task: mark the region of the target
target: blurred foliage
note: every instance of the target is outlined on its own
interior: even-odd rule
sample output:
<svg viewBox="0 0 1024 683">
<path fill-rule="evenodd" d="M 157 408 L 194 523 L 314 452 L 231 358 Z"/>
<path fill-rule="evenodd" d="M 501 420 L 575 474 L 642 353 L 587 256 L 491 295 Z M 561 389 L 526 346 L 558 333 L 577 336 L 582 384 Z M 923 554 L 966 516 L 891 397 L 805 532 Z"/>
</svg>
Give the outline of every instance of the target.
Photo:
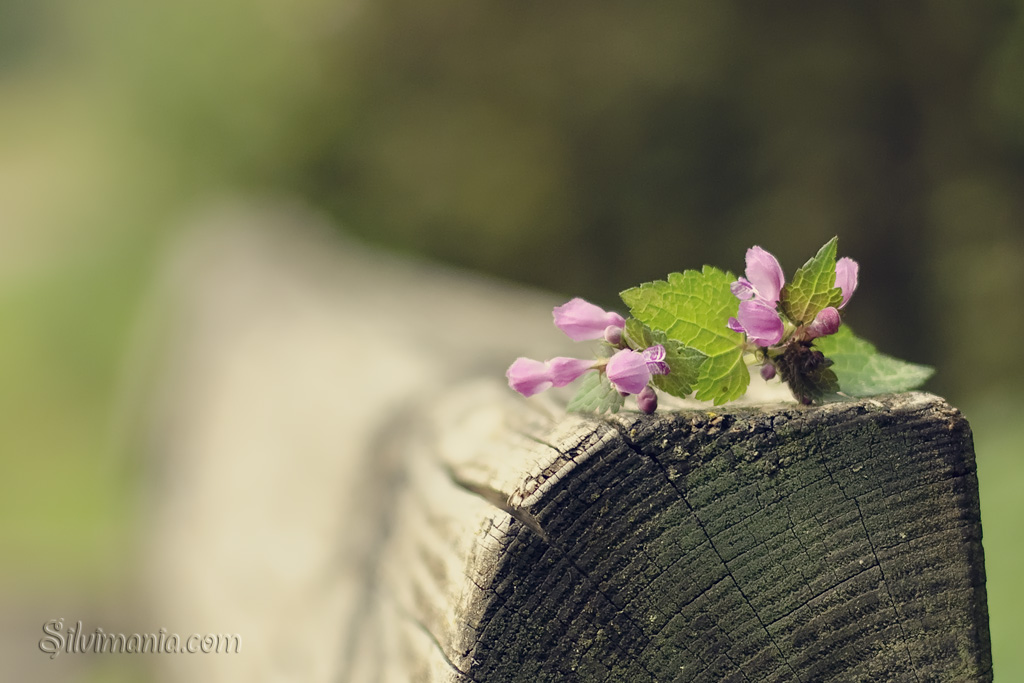
<svg viewBox="0 0 1024 683">
<path fill-rule="evenodd" d="M 303 189 L 375 240 L 612 304 L 617 290 L 706 262 L 739 270 L 744 246 L 759 243 L 775 252 L 791 272 L 831 235 L 840 234 L 840 250 L 862 262 L 862 287 L 850 312 L 852 322 L 886 351 L 942 368 L 932 387 L 955 398 L 979 386 L 1009 386 L 1022 378 L 1020 366 L 1006 367 L 1024 327 L 1020 306 L 1008 311 L 1001 293 L 1024 288 L 1023 126 L 1024 45 L 1019 8 L 1008 3 L 865 3 L 853 6 L 804 2 L 770 5 L 730 3 L 521 3 L 499 7 L 442 1 L 385 0 L 367 8 L 353 52 L 362 56 L 346 96 L 358 102 L 350 127 L 311 161 Z M 996 320 L 999 334 L 963 334 L 992 328 Z"/>
<path fill-rule="evenodd" d="M 1020 646 L 1024 609 L 1024 586 L 1021 582 L 1021 567 L 1024 563 L 1024 546 L 1021 542 L 1021 522 L 1024 518 L 1024 496 L 1019 495 L 1024 479 L 1024 460 L 1021 456 L 1021 445 L 1024 441 L 1024 424 L 1018 419 L 1024 408 L 1024 401 L 990 397 L 964 407 L 966 417 L 970 420 L 975 437 L 978 460 L 990 624 L 996 681 L 1013 681 L 1024 678 L 1024 651 Z"/>
<path fill-rule="evenodd" d="M 957 400 L 979 386 L 1007 388 L 1024 378 L 1021 368 L 1005 363 L 1024 328 L 1020 306 L 1008 309 L 1001 295 L 1024 288 L 1024 87 L 1024 23 L 1018 2 L 870 2 L 852 6 L 803 2 L 768 7 L 750 3 L 518 3 L 506 5 L 390 0 L 361 4 L 322 0 L 234 0 L 133 3 L 122 0 L 38 3 L 4 0 L 0 74 L 50 69 L 90 90 L 80 98 L 120 119 L 119 152 L 141 145 L 149 163 L 160 164 L 165 193 L 180 202 L 224 190 L 291 192 L 333 212 L 348 229 L 379 243 L 613 305 L 620 289 L 704 262 L 738 271 L 744 247 L 757 242 L 775 252 L 791 272 L 831 235 L 840 235 L 840 251 L 862 262 L 862 288 L 850 312 L 851 323 L 888 353 L 941 367 L 930 387 Z M 126 192 L 155 194 L 142 177 L 131 178 Z M 963 334 L 994 327 L 999 334 Z"/>
<path fill-rule="evenodd" d="M 0 542 L 7 551 L 3 572 L 45 584 L 76 559 L 75 581 L 109 573 L 128 507 L 131 464 L 111 456 L 128 351 L 160 247 L 188 208 L 220 194 L 294 194 L 332 213 L 339 223 L 370 241 L 616 306 L 619 290 L 706 262 L 738 272 L 745 247 L 758 243 L 775 252 L 790 273 L 835 233 L 842 253 L 861 261 L 861 286 L 849 309 L 849 322 L 884 352 L 939 368 L 928 388 L 967 406 L 978 435 L 997 667 L 1024 673 L 1013 639 L 1024 592 L 1016 583 L 1021 441 L 1011 413 L 997 418 L 986 395 L 1017 409 L 1024 374 L 1016 346 L 1024 336 L 1024 186 L 1024 2 L 1007 0 L 860 3 L 536 2 L 499 3 L 323 0 L 0 0 L 0 451 L 7 474 L 0 484 Z"/>
</svg>

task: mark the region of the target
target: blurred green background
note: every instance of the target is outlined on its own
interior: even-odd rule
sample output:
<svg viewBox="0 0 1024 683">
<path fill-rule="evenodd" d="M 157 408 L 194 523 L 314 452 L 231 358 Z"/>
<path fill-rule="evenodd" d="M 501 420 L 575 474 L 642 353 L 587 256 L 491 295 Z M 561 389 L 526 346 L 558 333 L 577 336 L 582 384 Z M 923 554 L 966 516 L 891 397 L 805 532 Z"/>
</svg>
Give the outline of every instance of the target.
<svg viewBox="0 0 1024 683">
<path fill-rule="evenodd" d="M 1022 560 L 1024 404 L 1019 346 L 1024 333 L 1024 2 L 704 3 L 519 2 L 242 0 L 0 0 L 0 602 L 27 593 L 112 594 L 131 572 L 138 457 L 129 447 L 125 388 L 138 371 L 138 332 L 160 257 L 191 210 L 224 196 L 299 198 L 369 242 L 615 306 L 619 289 L 708 262 L 738 272 L 745 247 L 758 243 L 774 252 L 790 272 L 835 233 L 842 253 L 861 262 L 861 286 L 846 319 L 886 352 L 939 368 L 928 388 L 962 408 L 974 426 L 981 482 L 995 666 L 1000 680 L 1024 680 Z"/>
</svg>

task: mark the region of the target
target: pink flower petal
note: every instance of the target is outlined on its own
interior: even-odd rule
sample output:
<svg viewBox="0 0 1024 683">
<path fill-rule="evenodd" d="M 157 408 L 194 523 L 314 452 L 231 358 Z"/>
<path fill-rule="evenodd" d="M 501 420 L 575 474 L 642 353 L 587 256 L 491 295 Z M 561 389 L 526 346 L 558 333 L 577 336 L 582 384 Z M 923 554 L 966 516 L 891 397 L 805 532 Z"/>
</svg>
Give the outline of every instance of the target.
<svg viewBox="0 0 1024 683">
<path fill-rule="evenodd" d="M 665 375 L 669 374 L 671 370 L 669 365 L 663 361 L 647 361 L 648 368 L 652 375 Z"/>
<path fill-rule="evenodd" d="M 632 394 L 637 394 L 647 385 L 651 378 L 651 373 L 642 354 L 630 349 L 622 349 L 609 359 L 606 368 L 606 374 L 613 385 L 621 392 Z"/>
<path fill-rule="evenodd" d="M 785 277 L 779 262 L 772 254 L 758 246 L 754 246 L 746 251 L 746 277 L 756 290 L 758 298 L 765 302 L 774 306 L 778 302 L 782 288 L 785 283 Z"/>
<path fill-rule="evenodd" d="M 667 354 L 665 348 L 659 344 L 647 348 L 642 353 L 648 368 L 652 375 L 662 375 L 669 374 L 670 370 L 669 366 L 665 361 Z"/>
<path fill-rule="evenodd" d="M 859 266 L 857 262 L 848 257 L 843 257 L 838 260 L 836 264 L 836 278 L 835 285 L 842 290 L 842 300 L 839 309 L 843 308 L 847 303 L 854 292 L 858 284 L 858 278 Z"/>
<path fill-rule="evenodd" d="M 550 369 L 550 380 L 553 386 L 558 387 L 564 386 L 570 383 L 589 370 L 595 365 L 595 361 L 563 357 L 557 357 L 548 361 L 547 364 Z"/>
<path fill-rule="evenodd" d="M 650 362 L 653 361 L 663 361 L 666 357 L 666 351 L 663 345 L 658 344 L 645 349 L 642 353 L 646 361 Z"/>
<path fill-rule="evenodd" d="M 740 277 L 730 285 L 730 292 L 740 300 L 748 300 L 754 298 L 756 294 L 754 287 L 746 278 Z"/>
<path fill-rule="evenodd" d="M 553 308 L 554 324 L 574 341 L 583 341 L 604 338 L 606 328 L 613 325 L 617 327 L 624 327 L 625 319 L 617 313 L 605 311 L 599 307 L 580 298 L 574 298 L 564 305 Z"/>
<path fill-rule="evenodd" d="M 772 346 L 780 341 L 784 332 L 784 325 L 778 313 L 774 307 L 759 301 L 745 301 L 740 303 L 737 318 L 746 333 L 748 340 L 760 346 Z"/>
<path fill-rule="evenodd" d="M 537 394 L 551 387 L 552 383 L 549 378 L 549 370 L 546 363 L 525 357 L 521 357 L 516 359 L 508 369 L 506 374 L 510 388 L 527 397 Z"/>
<path fill-rule="evenodd" d="M 595 361 L 561 357 L 556 357 L 546 362 L 520 357 L 509 368 L 506 373 L 510 388 L 527 397 L 531 396 L 553 387 L 565 386 L 593 367 Z"/>
</svg>

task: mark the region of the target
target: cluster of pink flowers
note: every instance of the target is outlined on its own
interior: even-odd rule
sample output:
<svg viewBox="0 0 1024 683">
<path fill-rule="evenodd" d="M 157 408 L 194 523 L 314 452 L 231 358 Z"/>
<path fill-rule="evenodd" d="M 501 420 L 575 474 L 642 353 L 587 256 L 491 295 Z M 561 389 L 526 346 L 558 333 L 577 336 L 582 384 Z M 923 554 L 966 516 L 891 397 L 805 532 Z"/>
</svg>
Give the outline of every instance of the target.
<svg viewBox="0 0 1024 683">
<path fill-rule="evenodd" d="M 759 347 L 771 347 L 781 342 L 787 330 L 778 309 L 785 278 L 781 266 L 774 256 L 759 246 L 755 246 L 747 250 L 745 277 L 741 277 L 731 284 L 731 291 L 740 301 L 737 316 L 729 319 L 728 328 L 746 334 L 747 340 Z M 842 290 L 842 299 L 839 307 L 826 307 L 817 314 L 815 320 L 801 329 L 798 336 L 805 341 L 835 333 L 841 325 L 839 310 L 845 307 L 857 286 L 858 274 L 858 264 L 847 256 L 836 261 L 836 275 L 835 284 Z"/>
<path fill-rule="evenodd" d="M 609 358 L 586 360 L 559 356 L 544 362 L 522 357 L 513 362 L 506 374 L 510 387 L 524 396 L 528 397 L 553 387 L 565 386 L 591 370 L 603 372 L 614 387 L 623 395 L 636 394 L 639 408 L 646 413 L 652 413 L 657 407 L 657 398 L 653 388 L 649 385 L 653 375 L 669 374 L 670 369 L 665 360 L 666 353 L 663 346 L 655 345 L 639 351 L 623 346 L 624 318 L 619 314 L 607 311 L 580 298 L 576 298 L 553 309 L 554 324 L 574 341 L 602 340 L 619 349 Z"/>
<path fill-rule="evenodd" d="M 858 264 L 846 256 L 835 261 L 834 288 L 822 293 L 821 259 L 835 254 L 834 239 L 808 265 L 796 284 L 787 288 L 784 272 L 775 256 L 757 245 L 747 250 L 745 274 L 730 284 L 730 291 L 739 301 L 735 317 L 711 323 L 718 330 L 722 324 L 746 338 L 736 351 L 753 355 L 766 381 L 780 373 L 799 399 L 807 403 L 818 399 L 826 390 L 835 391 L 838 386 L 834 373 L 823 374 L 834 363 L 813 346 L 813 340 L 836 333 L 842 325 L 841 310 L 846 307 L 858 284 Z M 659 344 L 644 348 L 644 342 L 625 334 L 626 320 L 620 314 L 608 311 L 577 297 L 553 310 L 554 324 L 574 341 L 604 340 L 605 357 L 594 359 L 556 357 L 544 362 L 520 356 L 505 373 L 510 387 L 527 398 L 553 387 L 564 387 L 591 370 L 601 374 L 602 395 L 591 385 L 573 402 L 577 405 L 609 405 L 608 401 L 621 405 L 613 390 L 624 396 L 635 395 L 639 409 L 648 414 L 658 407 L 654 384 L 681 392 L 689 367 L 671 346 L 679 382 L 665 382 L 653 378 L 670 373 L 665 347 Z M 649 330 L 640 323 L 639 329 L 667 336 L 664 331 Z M 834 304 L 819 309 L 824 302 Z M 691 350 L 704 353 L 700 347 Z"/>
</svg>

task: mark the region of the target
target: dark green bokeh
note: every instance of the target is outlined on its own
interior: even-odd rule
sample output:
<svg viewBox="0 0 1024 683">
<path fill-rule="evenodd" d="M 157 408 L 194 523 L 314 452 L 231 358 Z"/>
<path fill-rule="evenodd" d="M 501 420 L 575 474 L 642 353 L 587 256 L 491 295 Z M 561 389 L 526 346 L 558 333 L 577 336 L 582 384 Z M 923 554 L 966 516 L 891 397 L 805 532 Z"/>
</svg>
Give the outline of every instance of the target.
<svg viewBox="0 0 1024 683">
<path fill-rule="evenodd" d="M 642 8 L 605 3 L 518 4 L 514 10 L 394 1 L 376 4 L 356 50 L 364 58 L 346 95 L 359 103 L 350 126 L 309 163 L 302 189 L 349 221 L 353 229 L 385 243 L 610 303 L 623 287 L 707 262 L 739 270 L 744 246 L 757 243 L 775 252 L 791 272 L 833 234 L 840 235 L 841 252 L 863 263 L 863 285 L 849 314 L 855 326 L 890 353 L 943 367 L 931 388 L 956 400 L 979 386 L 1009 388 L 1021 380 L 1021 369 L 1005 363 L 1023 329 L 1019 308 L 1008 310 L 1003 294 L 1024 287 L 1021 184 L 1020 104 L 1005 95 L 1020 78 L 1013 62 L 1016 15 L 1008 4 L 870 3 L 855 8 L 796 2 L 784 8 L 722 3 L 660 3 Z M 962 334 L 997 326 L 996 334 Z"/>
</svg>

